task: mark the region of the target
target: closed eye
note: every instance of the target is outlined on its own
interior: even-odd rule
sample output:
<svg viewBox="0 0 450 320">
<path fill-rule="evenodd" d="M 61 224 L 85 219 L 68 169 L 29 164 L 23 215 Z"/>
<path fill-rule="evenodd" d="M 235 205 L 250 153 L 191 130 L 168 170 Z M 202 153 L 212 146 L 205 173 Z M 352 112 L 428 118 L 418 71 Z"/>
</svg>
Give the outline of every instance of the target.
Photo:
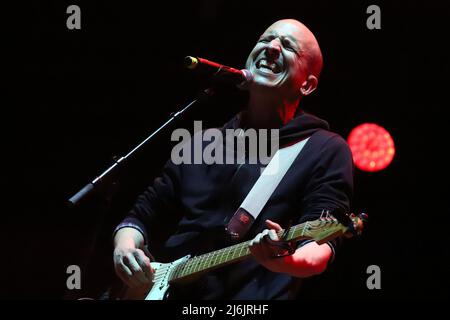
<svg viewBox="0 0 450 320">
<path fill-rule="evenodd" d="M 296 49 L 295 49 L 289 41 L 283 41 L 283 45 L 286 49 L 295 53 L 297 53 Z"/>
<path fill-rule="evenodd" d="M 288 50 L 290 51 L 294 51 L 296 50 L 292 47 L 288 45 L 283 46 Z"/>
<path fill-rule="evenodd" d="M 260 38 L 258 42 L 264 43 L 268 43 L 274 39 L 277 38 L 273 35 L 269 35 L 265 36 L 261 38 Z"/>
<path fill-rule="evenodd" d="M 296 54 L 298 54 L 297 50 L 294 47 L 289 40 L 283 40 L 282 43 L 283 47 L 287 49 L 286 50 L 293 52 Z M 258 43 L 268 43 L 274 39 L 276 37 L 265 37 L 267 38 L 262 38 L 258 40 Z"/>
</svg>

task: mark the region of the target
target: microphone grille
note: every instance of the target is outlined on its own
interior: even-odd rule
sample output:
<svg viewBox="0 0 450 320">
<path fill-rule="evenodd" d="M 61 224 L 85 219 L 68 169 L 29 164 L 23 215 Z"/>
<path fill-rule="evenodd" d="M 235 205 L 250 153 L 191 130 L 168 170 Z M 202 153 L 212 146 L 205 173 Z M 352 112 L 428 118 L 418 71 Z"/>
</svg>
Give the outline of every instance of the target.
<svg viewBox="0 0 450 320">
<path fill-rule="evenodd" d="M 244 79 L 243 81 L 244 83 L 251 82 L 253 79 L 253 75 L 250 71 L 246 69 L 242 69 L 241 71 L 243 75 Z"/>
<path fill-rule="evenodd" d="M 237 85 L 237 88 L 241 90 L 247 90 L 249 86 L 249 85 L 253 80 L 253 75 L 250 71 L 246 69 L 242 69 L 241 71 L 243 78 L 242 82 Z"/>
<path fill-rule="evenodd" d="M 199 62 L 197 58 L 190 56 L 186 56 L 184 60 L 184 64 L 186 67 L 190 69 L 194 69 L 198 66 Z"/>
</svg>

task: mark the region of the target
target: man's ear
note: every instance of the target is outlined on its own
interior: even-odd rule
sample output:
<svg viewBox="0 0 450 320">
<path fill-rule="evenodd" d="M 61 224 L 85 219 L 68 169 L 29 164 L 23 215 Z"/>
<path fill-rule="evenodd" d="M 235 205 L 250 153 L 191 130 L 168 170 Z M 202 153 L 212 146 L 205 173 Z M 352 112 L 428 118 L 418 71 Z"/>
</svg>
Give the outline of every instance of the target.
<svg viewBox="0 0 450 320">
<path fill-rule="evenodd" d="M 312 93 L 317 87 L 318 83 L 318 78 L 313 75 L 309 75 L 305 82 L 303 83 L 300 89 L 301 93 L 302 96 L 306 96 Z"/>
</svg>

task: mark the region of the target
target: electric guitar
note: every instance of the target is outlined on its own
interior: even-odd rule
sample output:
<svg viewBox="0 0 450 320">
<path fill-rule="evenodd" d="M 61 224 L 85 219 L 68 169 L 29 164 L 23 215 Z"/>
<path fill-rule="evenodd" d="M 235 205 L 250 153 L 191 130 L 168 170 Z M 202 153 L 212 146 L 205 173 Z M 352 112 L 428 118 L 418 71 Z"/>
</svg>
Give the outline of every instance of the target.
<svg viewBox="0 0 450 320">
<path fill-rule="evenodd" d="M 251 256 L 249 248 L 250 240 L 211 252 L 197 256 L 192 257 L 188 255 L 170 263 L 164 263 L 152 262 L 151 266 L 155 270 L 154 277 L 151 287 L 139 289 L 132 289 L 127 287 L 121 295 L 119 299 L 160 300 L 164 300 L 171 284 L 192 278 L 223 266 L 243 260 Z M 278 232 L 278 237 L 287 242 L 293 242 L 307 239 L 311 239 L 320 244 L 342 236 L 349 237 L 362 234 L 363 224 L 369 217 L 363 213 L 357 216 L 353 214 L 347 215 L 343 218 L 337 219 L 325 211 L 319 219 L 305 222 Z"/>
</svg>

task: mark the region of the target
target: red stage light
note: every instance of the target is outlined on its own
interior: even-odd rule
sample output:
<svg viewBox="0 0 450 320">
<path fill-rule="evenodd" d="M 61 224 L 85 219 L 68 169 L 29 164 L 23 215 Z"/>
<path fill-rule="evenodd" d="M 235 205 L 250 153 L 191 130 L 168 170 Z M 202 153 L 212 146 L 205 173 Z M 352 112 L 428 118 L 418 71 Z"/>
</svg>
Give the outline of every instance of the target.
<svg viewBox="0 0 450 320">
<path fill-rule="evenodd" d="M 395 148 L 393 139 L 387 130 L 380 126 L 372 123 L 366 123 L 358 126 L 351 131 L 348 139 L 348 143 L 352 152 L 354 163 L 360 170 L 372 172 L 379 171 L 386 168 L 392 161 L 395 153 Z"/>
</svg>

